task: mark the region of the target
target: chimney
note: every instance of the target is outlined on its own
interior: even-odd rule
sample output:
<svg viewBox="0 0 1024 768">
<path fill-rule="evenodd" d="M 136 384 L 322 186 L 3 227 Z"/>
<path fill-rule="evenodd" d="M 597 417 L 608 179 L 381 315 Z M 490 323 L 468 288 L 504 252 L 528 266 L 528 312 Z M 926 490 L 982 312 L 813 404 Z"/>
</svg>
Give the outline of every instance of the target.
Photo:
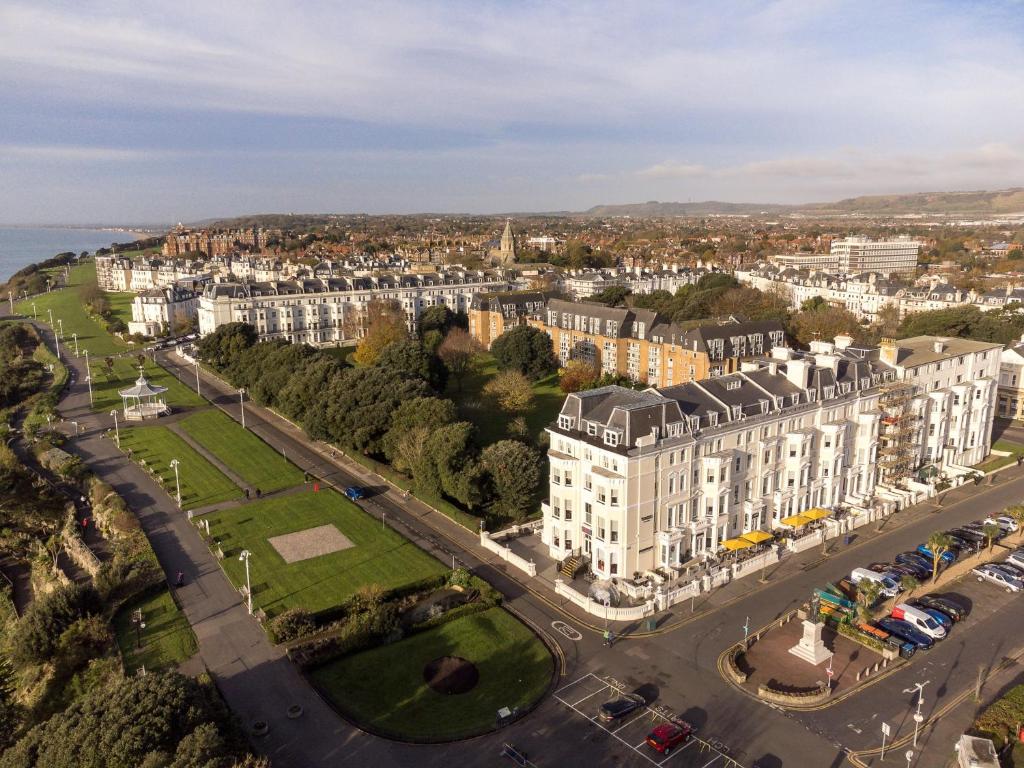
<svg viewBox="0 0 1024 768">
<path fill-rule="evenodd" d="M 810 365 L 807 360 L 799 359 L 792 359 L 787 362 L 786 371 L 786 378 L 793 384 L 801 389 L 807 389 L 810 371 Z"/>
<path fill-rule="evenodd" d="M 771 357 L 775 360 L 785 361 L 791 359 L 791 351 L 788 347 L 782 346 L 776 346 L 771 349 Z"/>
<path fill-rule="evenodd" d="M 881 361 L 891 366 L 897 365 L 898 347 L 893 338 L 882 338 L 879 345 Z"/>
<path fill-rule="evenodd" d="M 815 364 L 820 367 L 825 368 L 829 368 L 833 373 L 837 373 L 839 358 L 837 355 L 829 353 L 815 355 Z"/>
<path fill-rule="evenodd" d="M 844 350 L 850 347 L 853 342 L 853 338 L 845 333 L 834 337 L 835 348 L 839 350 Z"/>
<path fill-rule="evenodd" d="M 938 337 L 934 339 L 933 346 L 935 353 L 940 354 L 945 352 L 948 339 L 942 337 Z"/>
</svg>

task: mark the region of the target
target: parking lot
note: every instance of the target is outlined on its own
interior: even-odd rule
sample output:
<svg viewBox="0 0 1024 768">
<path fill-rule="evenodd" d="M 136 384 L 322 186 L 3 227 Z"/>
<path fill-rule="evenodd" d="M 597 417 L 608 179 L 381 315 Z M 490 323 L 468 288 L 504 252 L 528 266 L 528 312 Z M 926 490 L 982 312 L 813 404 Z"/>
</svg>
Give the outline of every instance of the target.
<svg viewBox="0 0 1024 768">
<path fill-rule="evenodd" d="M 613 738 L 637 754 L 637 765 L 669 766 L 673 768 L 744 768 L 729 756 L 727 747 L 717 742 L 708 742 L 695 735 L 686 744 L 676 747 L 667 755 L 660 754 L 645 743 L 646 737 L 654 727 L 671 719 L 673 714 L 655 703 L 644 707 L 621 721 L 606 724 L 597 720 L 598 709 L 602 703 L 629 691 L 614 681 L 588 674 L 560 688 L 553 696 L 556 700 L 576 713 L 581 719 L 581 727 L 585 729 L 584 740 L 593 741 Z"/>
</svg>

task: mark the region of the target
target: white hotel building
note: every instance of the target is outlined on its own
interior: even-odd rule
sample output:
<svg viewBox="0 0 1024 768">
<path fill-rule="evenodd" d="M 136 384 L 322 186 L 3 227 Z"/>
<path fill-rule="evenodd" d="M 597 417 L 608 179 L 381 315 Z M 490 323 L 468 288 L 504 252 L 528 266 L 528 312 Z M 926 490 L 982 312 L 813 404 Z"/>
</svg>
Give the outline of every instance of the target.
<svg viewBox="0 0 1024 768">
<path fill-rule="evenodd" d="M 476 294 L 510 290 L 508 280 L 494 273 L 456 270 L 437 273 L 389 275 L 243 283 L 226 282 L 208 285 L 200 297 L 198 314 L 200 333 L 206 335 L 225 323 L 240 322 L 254 325 L 261 340 L 280 339 L 317 345 L 332 344 L 358 338 L 362 314 L 372 300 L 395 300 L 403 307 L 410 330 L 415 330 L 416 321 L 425 307 L 445 305 L 453 312 L 468 312 L 473 298 Z"/>
<path fill-rule="evenodd" d="M 884 426 L 880 398 L 900 380 L 911 384 L 914 427 L 904 448 L 914 469 L 931 461 L 941 473 L 964 473 L 988 453 L 999 360 L 999 345 L 922 337 L 868 350 L 850 348 L 849 337 L 839 337 L 836 344 L 816 342 L 808 354 L 776 347 L 771 357 L 745 364 L 740 372 L 708 380 L 641 392 L 613 386 L 568 395 L 556 424 L 550 427 L 550 472 L 548 501 L 543 504 L 542 540 L 555 560 L 582 555 L 599 578 L 626 577 L 658 567 L 670 569 L 704 553 L 716 553 L 722 541 L 752 530 L 778 528 L 782 519 L 815 506 L 869 509 L 881 504 L 892 507 L 928 490 L 908 476 L 900 488 L 880 485 L 876 463 Z"/>
</svg>

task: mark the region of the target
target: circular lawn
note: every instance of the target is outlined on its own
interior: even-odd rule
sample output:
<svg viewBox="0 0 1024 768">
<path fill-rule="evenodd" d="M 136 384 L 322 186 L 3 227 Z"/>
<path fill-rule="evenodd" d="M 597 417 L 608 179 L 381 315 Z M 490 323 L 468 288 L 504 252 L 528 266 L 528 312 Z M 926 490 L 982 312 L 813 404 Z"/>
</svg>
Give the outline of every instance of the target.
<svg viewBox="0 0 1024 768">
<path fill-rule="evenodd" d="M 437 742 L 465 738 L 494 729 L 499 709 L 528 708 L 546 692 L 552 678 L 553 660 L 547 648 L 528 628 L 502 608 L 493 608 L 447 622 L 399 641 L 339 659 L 315 670 L 311 677 L 339 711 L 368 730 L 403 740 Z"/>
</svg>

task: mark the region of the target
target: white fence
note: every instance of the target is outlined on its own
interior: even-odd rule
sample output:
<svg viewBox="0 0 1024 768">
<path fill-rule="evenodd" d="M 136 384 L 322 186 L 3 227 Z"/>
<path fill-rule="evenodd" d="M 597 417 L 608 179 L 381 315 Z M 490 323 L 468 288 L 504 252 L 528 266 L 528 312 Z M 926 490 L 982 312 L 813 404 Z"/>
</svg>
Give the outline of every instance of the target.
<svg viewBox="0 0 1024 768">
<path fill-rule="evenodd" d="M 798 539 L 791 539 L 787 546 L 790 551 L 795 552 L 802 552 L 814 546 L 821 546 L 823 541 L 823 528 L 811 534 L 806 535 Z"/>
<path fill-rule="evenodd" d="M 732 567 L 734 577 L 739 578 L 759 572 L 768 565 L 778 562 L 779 557 L 774 549 L 769 549 L 759 554 L 734 564 Z"/>
<path fill-rule="evenodd" d="M 632 621 L 653 614 L 655 610 L 655 605 L 653 601 L 634 607 L 617 607 L 607 606 L 577 592 L 572 588 L 566 585 L 562 579 L 555 579 L 555 594 L 565 597 L 594 616 L 606 617 L 612 621 Z"/>
<path fill-rule="evenodd" d="M 701 588 L 700 581 L 696 580 L 690 582 L 685 585 L 674 588 L 658 596 L 659 607 L 663 610 L 683 601 L 693 598 L 701 593 Z"/>
<path fill-rule="evenodd" d="M 480 531 L 480 544 L 486 549 L 494 553 L 514 566 L 525 572 L 531 577 L 536 576 L 536 565 L 532 562 L 512 552 L 510 548 L 506 545 L 502 545 L 492 540 L 490 535 L 485 531 Z"/>
</svg>

